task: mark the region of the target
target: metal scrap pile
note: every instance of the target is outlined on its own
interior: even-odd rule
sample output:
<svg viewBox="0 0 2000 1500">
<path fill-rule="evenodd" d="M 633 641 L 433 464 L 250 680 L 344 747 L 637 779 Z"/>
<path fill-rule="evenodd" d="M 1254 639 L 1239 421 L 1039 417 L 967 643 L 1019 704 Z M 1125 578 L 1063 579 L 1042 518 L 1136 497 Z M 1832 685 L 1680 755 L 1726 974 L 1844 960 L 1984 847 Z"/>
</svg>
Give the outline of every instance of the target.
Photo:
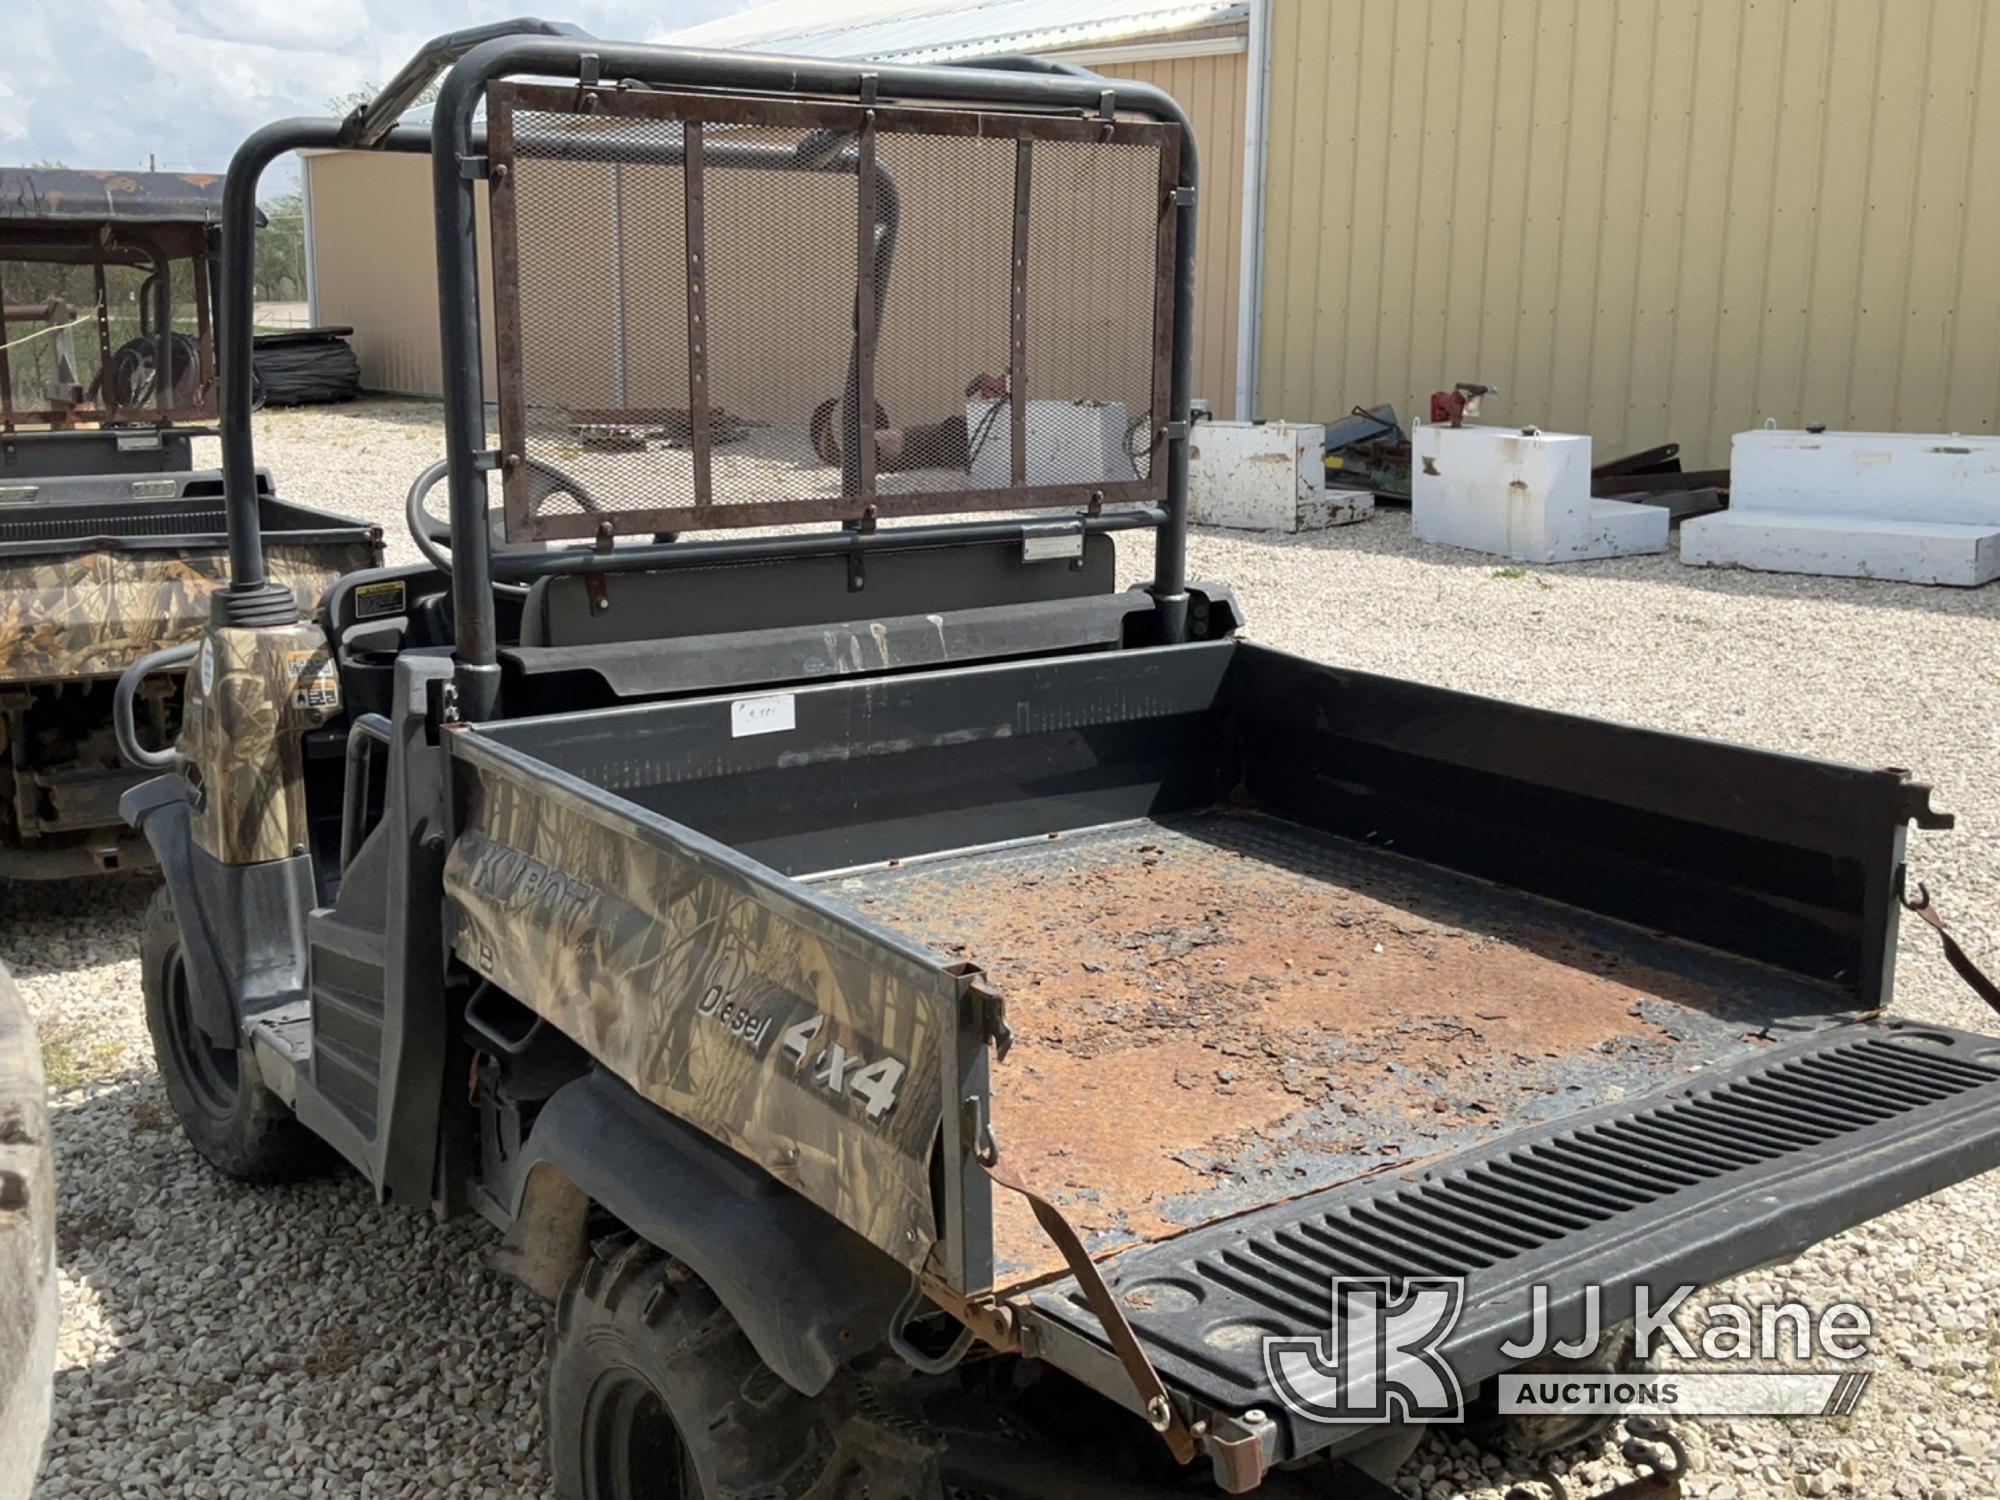
<svg viewBox="0 0 2000 1500">
<path fill-rule="evenodd" d="M 688 408 L 625 409 L 576 410 L 572 415 L 572 431 L 585 446 L 608 451 L 639 451 L 655 441 L 670 449 L 691 448 L 694 428 Z M 717 406 L 709 410 L 709 441 L 718 446 L 742 441 L 751 427 L 763 427 L 766 423 L 749 421 Z"/>
</svg>

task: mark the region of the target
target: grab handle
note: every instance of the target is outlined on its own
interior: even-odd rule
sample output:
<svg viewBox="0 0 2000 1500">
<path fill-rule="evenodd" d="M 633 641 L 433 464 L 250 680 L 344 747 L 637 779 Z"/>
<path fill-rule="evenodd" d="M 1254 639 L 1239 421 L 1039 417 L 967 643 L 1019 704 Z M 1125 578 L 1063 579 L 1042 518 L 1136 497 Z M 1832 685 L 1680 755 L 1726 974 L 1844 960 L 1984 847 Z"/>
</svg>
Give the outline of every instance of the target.
<svg viewBox="0 0 2000 1500">
<path fill-rule="evenodd" d="M 372 767 L 372 746 L 388 747 L 392 742 L 392 721 L 377 713 L 361 713 L 351 722 L 346 744 L 341 836 L 340 869 L 346 871 L 365 834 L 364 822 L 371 795 Z"/>
<path fill-rule="evenodd" d="M 194 658 L 203 643 L 197 640 L 150 653 L 132 664 L 121 675 L 114 690 L 112 705 L 113 730 L 119 749 L 127 761 L 141 769 L 157 771 L 177 771 L 184 763 L 185 757 L 174 747 L 156 751 L 141 745 L 137 735 L 133 704 L 138 687 L 148 676 L 183 666 Z"/>
</svg>

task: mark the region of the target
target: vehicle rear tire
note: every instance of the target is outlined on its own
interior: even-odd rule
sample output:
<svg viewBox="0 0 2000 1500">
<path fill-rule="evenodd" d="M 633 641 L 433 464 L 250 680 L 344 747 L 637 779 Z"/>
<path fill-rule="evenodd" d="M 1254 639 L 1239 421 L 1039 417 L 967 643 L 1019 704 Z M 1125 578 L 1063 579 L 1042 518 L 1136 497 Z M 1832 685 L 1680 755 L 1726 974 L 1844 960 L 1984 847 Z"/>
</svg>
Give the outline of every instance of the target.
<svg viewBox="0 0 2000 1500">
<path fill-rule="evenodd" d="M 558 1298 L 544 1404 L 550 1467 L 558 1500 L 704 1500 L 752 1494 L 773 1500 L 800 1495 L 822 1476 L 835 1449 L 821 1403 L 799 1395 L 766 1366 L 718 1298 L 683 1266 L 634 1236 L 620 1235 L 598 1241 Z"/>
<path fill-rule="evenodd" d="M 1473 1420 L 1473 1439 L 1490 1450 L 1519 1461 L 1547 1458 L 1596 1442 L 1618 1425 L 1620 1417 L 1608 1414 L 1575 1413 L 1538 1416 L 1492 1414 Z M 1635 1329 L 1629 1322 L 1606 1329 L 1596 1354 L 1580 1358 L 1567 1358 L 1549 1352 L 1519 1367 L 1517 1373 L 1539 1375 L 1594 1374 L 1640 1374 L 1651 1368 L 1651 1361 L 1637 1358 Z"/>
<path fill-rule="evenodd" d="M 141 944 L 142 982 L 147 1023 L 156 1061 L 170 1103 L 196 1153 L 225 1174 L 246 1182 L 273 1183 L 299 1180 L 324 1170 L 331 1159 L 325 1145 L 302 1126 L 275 1093 L 262 1083 L 252 1060 L 239 1049 L 218 1046 L 196 1025 L 181 936 L 169 891 L 163 886 L 154 896 L 145 914 Z"/>
</svg>

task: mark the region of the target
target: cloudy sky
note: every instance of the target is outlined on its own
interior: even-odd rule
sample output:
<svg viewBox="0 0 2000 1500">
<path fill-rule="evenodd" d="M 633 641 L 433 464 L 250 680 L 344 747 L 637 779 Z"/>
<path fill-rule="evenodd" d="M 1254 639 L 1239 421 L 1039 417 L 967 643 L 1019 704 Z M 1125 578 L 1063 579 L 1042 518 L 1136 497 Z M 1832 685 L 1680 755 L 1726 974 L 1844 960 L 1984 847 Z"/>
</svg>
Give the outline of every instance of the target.
<svg viewBox="0 0 2000 1500">
<path fill-rule="evenodd" d="M 220 171 L 247 131 L 278 116 L 323 113 L 328 99 L 386 79 L 424 39 L 458 27 L 536 11 L 536 0 L 110 0 L 0 0 L 0 165 L 53 159 L 80 168 L 142 168 L 152 152 L 162 170 Z M 549 17 L 572 21 L 600 36 L 637 41 L 747 7 L 753 0 L 543 0 Z"/>
</svg>

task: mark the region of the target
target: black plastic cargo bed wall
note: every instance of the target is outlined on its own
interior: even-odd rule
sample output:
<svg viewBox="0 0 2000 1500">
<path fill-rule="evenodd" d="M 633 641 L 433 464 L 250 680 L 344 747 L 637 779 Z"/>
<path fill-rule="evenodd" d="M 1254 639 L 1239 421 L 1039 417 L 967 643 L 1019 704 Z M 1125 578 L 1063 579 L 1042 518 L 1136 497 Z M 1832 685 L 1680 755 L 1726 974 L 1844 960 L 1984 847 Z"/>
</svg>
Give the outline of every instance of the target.
<svg viewBox="0 0 2000 1500">
<path fill-rule="evenodd" d="M 1928 790 L 1897 770 L 1873 771 L 1558 713 L 1327 666 L 1258 647 L 1239 652 L 1232 699 L 1244 787 L 1253 801 L 1278 815 L 1834 984 L 1868 1005 L 1887 1003 L 1906 825 L 1950 826 L 1928 808 Z"/>
<path fill-rule="evenodd" d="M 1871 1004 L 1886 998 L 1906 820 L 1931 821 L 1924 790 L 1896 771 L 1868 771 L 1557 713 L 1326 666 L 1243 642 L 1214 643 L 835 683 L 778 694 L 709 698 L 486 726 L 484 732 L 794 875 L 1233 802 L 1811 977 Z"/>
<path fill-rule="evenodd" d="M 1223 642 L 1163 651 L 1125 652 L 856 680 L 787 692 L 696 699 L 485 726 L 480 731 L 704 833 L 791 876 L 1213 804 L 1233 785 L 1224 701 L 1234 647 Z M 739 722 L 738 705 L 783 705 L 794 727 L 766 732 Z"/>
</svg>

